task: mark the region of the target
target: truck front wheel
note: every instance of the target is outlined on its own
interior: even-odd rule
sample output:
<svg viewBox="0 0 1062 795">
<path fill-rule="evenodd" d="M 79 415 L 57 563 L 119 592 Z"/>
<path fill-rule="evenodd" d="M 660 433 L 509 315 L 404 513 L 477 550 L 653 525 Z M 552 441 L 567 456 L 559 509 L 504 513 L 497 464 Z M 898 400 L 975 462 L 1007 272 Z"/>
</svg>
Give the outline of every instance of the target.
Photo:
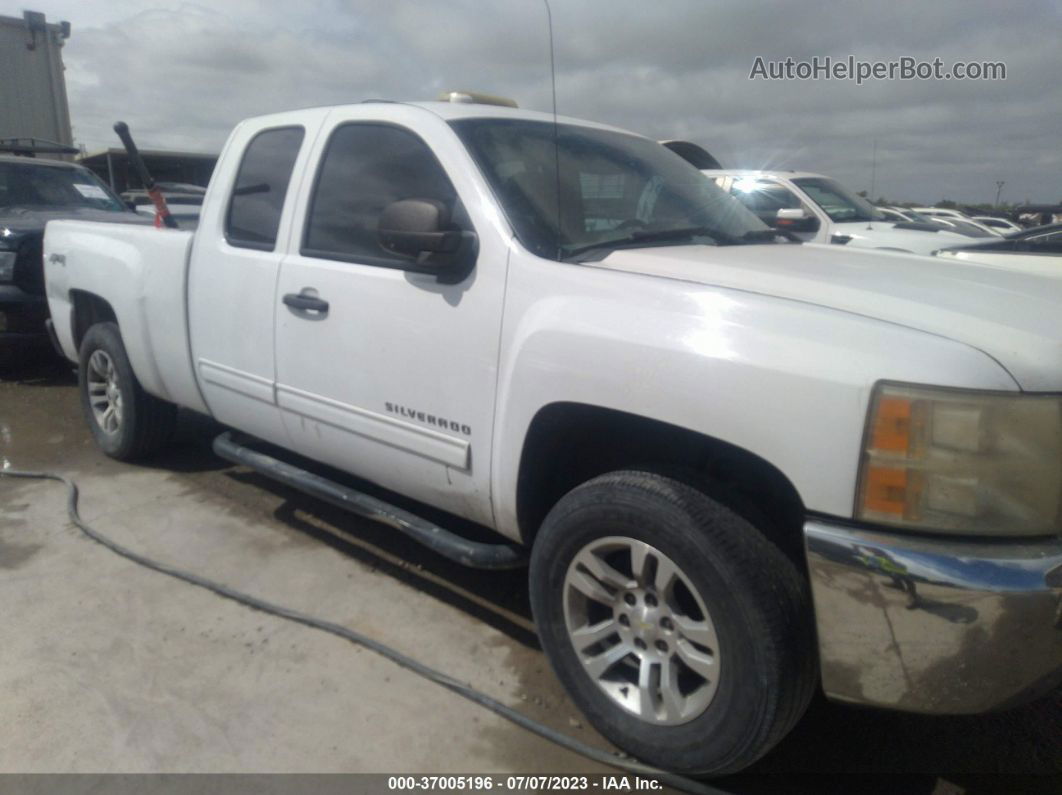
<svg viewBox="0 0 1062 795">
<path fill-rule="evenodd" d="M 803 714 L 815 685 L 816 664 L 807 584 L 792 562 L 752 524 L 685 483 L 647 472 L 625 471 L 603 475 L 569 492 L 549 513 L 534 543 L 530 567 L 531 600 L 541 641 L 560 680 L 591 723 L 616 745 L 651 764 L 691 775 L 719 775 L 735 772 L 753 763 L 783 737 Z"/>
<path fill-rule="evenodd" d="M 106 322 L 91 326 L 85 334 L 79 350 L 79 388 L 83 412 L 96 442 L 108 456 L 121 460 L 136 460 L 157 451 L 169 441 L 176 424 L 176 407 L 145 392 L 132 371 L 117 324 Z"/>
</svg>

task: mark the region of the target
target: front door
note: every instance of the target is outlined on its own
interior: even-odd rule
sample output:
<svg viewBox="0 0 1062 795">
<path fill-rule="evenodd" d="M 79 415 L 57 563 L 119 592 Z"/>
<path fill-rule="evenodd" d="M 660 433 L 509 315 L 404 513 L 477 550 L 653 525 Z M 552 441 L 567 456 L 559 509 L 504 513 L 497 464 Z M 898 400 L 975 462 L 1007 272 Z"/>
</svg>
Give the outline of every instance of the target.
<svg viewBox="0 0 1062 795">
<path fill-rule="evenodd" d="M 410 198 L 438 200 L 452 208 L 453 221 L 464 228 L 473 228 L 445 166 L 422 139 L 405 127 L 368 121 L 349 121 L 337 124 L 328 136 L 305 211 L 303 227 L 281 267 L 277 298 L 277 399 L 291 443 L 300 452 L 403 493 L 483 523 L 489 523 L 489 458 L 507 251 L 498 236 L 481 235 L 477 264 L 459 284 L 442 284 L 434 276 L 409 272 L 411 260 L 381 247 L 376 232 L 379 216 L 390 203 Z"/>
</svg>

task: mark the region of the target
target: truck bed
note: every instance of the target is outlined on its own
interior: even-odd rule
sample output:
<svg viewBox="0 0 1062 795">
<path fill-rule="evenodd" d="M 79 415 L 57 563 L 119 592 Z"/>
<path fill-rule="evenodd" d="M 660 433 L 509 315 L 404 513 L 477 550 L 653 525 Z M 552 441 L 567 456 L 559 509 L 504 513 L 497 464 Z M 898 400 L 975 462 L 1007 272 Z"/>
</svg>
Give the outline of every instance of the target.
<svg viewBox="0 0 1062 795">
<path fill-rule="evenodd" d="M 207 411 L 194 378 L 190 354 L 185 295 L 187 286 L 188 265 L 194 237 L 194 232 L 81 221 L 52 221 L 46 226 L 44 252 L 48 300 L 57 336 L 66 356 L 76 363 L 78 356 L 74 312 L 77 297 L 95 297 L 109 305 L 117 319 L 133 370 L 145 390 L 155 396 L 201 411 Z"/>
</svg>

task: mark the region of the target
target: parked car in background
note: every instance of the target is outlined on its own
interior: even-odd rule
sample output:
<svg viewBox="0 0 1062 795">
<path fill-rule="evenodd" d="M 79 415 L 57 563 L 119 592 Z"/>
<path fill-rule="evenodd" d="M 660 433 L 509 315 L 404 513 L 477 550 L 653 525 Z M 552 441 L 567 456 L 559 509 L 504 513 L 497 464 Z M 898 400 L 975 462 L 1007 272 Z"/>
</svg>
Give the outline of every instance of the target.
<svg viewBox="0 0 1062 795">
<path fill-rule="evenodd" d="M 970 218 L 959 219 L 954 217 L 937 216 L 929 218 L 930 222 L 936 223 L 951 231 L 970 237 L 983 238 L 1002 237 L 1002 232 Z"/>
<path fill-rule="evenodd" d="M 80 364 L 82 409 L 96 443 L 113 458 L 134 459 L 166 445 L 180 405 L 210 415 L 225 425 L 496 531 L 505 552 L 528 548 L 530 599 L 541 644 L 574 702 L 609 741 L 650 763 L 693 774 L 730 774 L 754 762 L 793 728 L 819 684 L 835 700 L 925 713 L 970 715 L 1038 697 L 1062 678 L 1058 605 L 1062 590 L 1062 281 L 906 255 L 787 242 L 711 180 L 652 140 L 592 122 L 481 104 L 373 102 L 302 110 L 243 121 L 232 133 L 212 179 L 198 231 L 128 228 L 74 221 L 49 223 L 45 242 L 48 294 L 64 354 Z M 905 235 L 826 178 L 799 174 L 778 182 L 758 173 L 736 177 L 802 197 L 825 234 Z M 290 484 L 342 486 L 286 464 L 275 450 L 266 471 Z M 429 542 L 467 563 L 470 543 L 433 524 Z M 214 443 L 227 458 L 261 463 L 264 454 L 226 434 Z M 425 521 L 406 512 L 394 532 Z"/>
<path fill-rule="evenodd" d="M 193 230 L 197 228 L 201 207 L 206 191 L 204 187 L 187 183 L 157 182 L 157 187 L 162 191 L 171 215 L 178 224 L 178 228 Z M 155 206 L 145 190 L 129 190 L 120 195 L 136 212 L 155 219 Z"/>
<path fill-rule="evenodd" d="M 950 247 L 935 252 L 936 256 L 992 265 L 1053 276 L 1062 277 L 1062 224 L 1052 224 L 1022 231 L 1003 238 L 964 246 Z"/>
<path fill-rule="evenodd" d="M 0 345 L 6 358 L 20 346 L 45 337 L 48 309 L 45 295 L 42 259 L 42 243 L 46 222 L 58 219 L 75 219 L 116 222 L 140 222 L 139 218 L 94 174 L 84 167 L 62 161 L 20 156 L 0 156 Z"/>
<path fill-rule="evenodd" d="M 171 215 L 178 224 L 178 228 L 192 230 L 197 229 L 201 208 L 201 203 L 188 203 L 180 200 L 167 198 L 167 205 Z M 137 213 L 153 220 L 155 219 L 156 211 L 154 204 L 150 202 L 146 203 L 136 203 L 134 208 Z"/>
<path fill-rule="evenodd" d="M 913 221 L 913 219 L 908 217 L 903 213 L 891 208 L 878 206 L 876 209 L 888 220 L 900 223 L 909 223 Z"/>
<path fill-rule="evenodd" d="M 873 248 L 928 255 L 941 247 L 962 242 L 963 237 L 931 224 L 897 224 L 867 201 L 826 176 L 805 172 L 713 169 L 701 171 L 720 187 L 736 198 L 768 225 L 791 232 L 808 242 L 842 244 L 855 248 Z"/>
<path fill-rule="evenodd" d="M 661 140 L 659 143 L 677 154 L 698 169 L 722 169 L 721 163 L 705 149 L 697 144 L 689 141 L 677 140 Z"/>
<path fill-rule="evenodd" d="M 1062 222 L 1062 204 L 1029 204 L 1012 208 L 1013 216 L 1017 222 L 1026 228 L 1049 225 Z"/>
<path fill-rule="evenodd" d="M 1007 219 L 999 217 L 981 215 L 983 216 L 973 216 L 972 220 L 994 229 L 1005 235 L 1016 232 L 1022 231 L 1023 227 Z"/>
<path fill-rule="evenodd" d="M 967 218 L 959 218 L 951 216 L 926 216 L 913 209 L 893 206 L 876 208 L 891 219 L 899 222 L 929 224 L 944 228 L 945 230 L 966 236 L 979 238 L 995 236 L 1000 233 L 996 230 Z"/>
<path fill-rule="evenodd" d="M 951 218 L 963 220 L 970 218 L 966 214 L 959 210 L 951 208 L 925 207 L 912 207 L 910 209 L 924 216 L 933 217 Z"/>
<path fill-rule="evenodd" d="M 156 186 L 162 191 L 168 202 L 173 201 L 181 201 L 201 204 L 206 193 L 206 188 L 188 183 L 166 182 L 156 182 Z M 142 189 L 131 189 L 122 193 L 121 197 L 124 201 L 138 204 L 151 202 L 146 191 Z"/>
<path fill-rule="evenodd" d="M 895 218 L 901 222 L 910 223 L 935 224 L 947 226 L 941 219 L 925 216 L 909 208 L 896 206 L 877 208 L 883 212 L 887 210 L 890 218 Z"/>
</svg>

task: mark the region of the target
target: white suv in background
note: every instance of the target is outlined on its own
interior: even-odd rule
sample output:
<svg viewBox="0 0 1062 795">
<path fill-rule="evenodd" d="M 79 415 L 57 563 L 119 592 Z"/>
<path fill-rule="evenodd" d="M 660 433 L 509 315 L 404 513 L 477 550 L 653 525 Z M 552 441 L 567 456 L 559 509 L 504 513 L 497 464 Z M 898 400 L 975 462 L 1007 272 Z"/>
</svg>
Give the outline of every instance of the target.
<svg viewBox="0 0 1062 795">
<path fill-rule="evenodd" d="M 701 172 L 738 199 L 768 225 L 791 232 L 808 242 L 842 244 L 854 247 L 882 249 L 928 255 L 941 248 L 968 242 L 966 237 L 927 225 L 898 225 L 864 199 L 846 189 L 833 179 L 816 173 L 788 171 L 731 170 L 720 169 Z"/>
<path fill-rule="evenodd" d="M 949 208 L 923 207 L 915 207 L 910 210 L 934 221 L 952 227 L 961 234 L 977 237 L 992 237 L 1001 236 L 1006 233 L 997 228 L 992 224 L 987 224 L 958 210 Z"/>
<path fill-rule="evenodd" d="M 950 208 L 926 207 L 913 207 L 912 210 L 926 216 L 963 220 L 968 220 L 969 216 L 959 210 Z"/>
</svg>

